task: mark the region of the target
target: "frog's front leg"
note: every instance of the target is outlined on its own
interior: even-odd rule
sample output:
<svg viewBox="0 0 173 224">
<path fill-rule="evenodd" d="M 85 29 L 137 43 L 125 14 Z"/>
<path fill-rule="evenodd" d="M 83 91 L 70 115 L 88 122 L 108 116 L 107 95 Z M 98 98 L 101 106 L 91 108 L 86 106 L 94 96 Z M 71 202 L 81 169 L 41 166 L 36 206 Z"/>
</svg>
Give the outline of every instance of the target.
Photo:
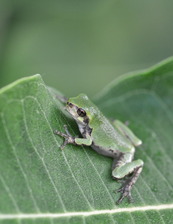
<svg viewBox="0 0 173 224">
<path fill-rule="evenodd" d="M 129 163 L 129 160 L 132 160 L 133 156 L 132 152 L 127 154 L 122 154 L 119 158 L 118 160 L 114 161 L 112 169 L 112 177 L 115 179 L 122 179 L 126 177 L 128 177 L 129 173 L 133 175 L 126 180 L 125 181 L 122 186 L 117 192 L 121 192 L 121 195 L 117 202 L 117 204 L 121 203 L 124 198 L 127 197 L 131 203 L 132 200 L 131 193 L 132 186 L 134 185 L 138 178 L 142 170 L 143 166 L 143 161 L 139 159 L 140 160 L 130 161 Z M 115 163 L 116 161 L 116 165 Z"/>
<path fill-rule="evenodd" d="M 114 127 L 118 129 L 123 135 L 127 137 L 134 146 L 138 146 L 142 144 L 142 141 L 126 126 L 128 125 L 123 124 L 121 121 L 117 120 L 116 119 L 113 123 Z"/>
<path fill-rule="evenodd" d="M 74 137 L 70 134 L 66 125 L 64 125 L 64 128 L 66 133 L 63 133 L 57 130 L 54 131 L 54 134 L 59 135 L 65 138 L 65 140 L 63 144 L 62 144 L 60 148 L 63 149 L 67 144 L 80 145 L 85 145 L 89 146 L 92 144 L 92 140 L 89 135 L 87 138 L 82 138 Z"/>
</svg>

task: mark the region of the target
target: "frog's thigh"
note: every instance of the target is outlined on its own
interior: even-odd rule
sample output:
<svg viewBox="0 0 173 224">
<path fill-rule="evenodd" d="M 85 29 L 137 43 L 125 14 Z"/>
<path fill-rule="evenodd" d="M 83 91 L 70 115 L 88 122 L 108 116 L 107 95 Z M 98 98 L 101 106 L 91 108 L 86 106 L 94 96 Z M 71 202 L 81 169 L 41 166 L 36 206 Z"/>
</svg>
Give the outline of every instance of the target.
<svg viewBox="0 0 173 224">
<path fill-rule="evenodd" d="M 117 179 L 121 179 L 125 177 L 127 175 L 131 173 L 133 173 L 134 170 L 139 167 L 142 167 L 144 163 L 143 162 L 143 161 L 139 159 L 128 163 L 126 163 L 114 168 L 112 171 L 112 176 Z"/>
<path fill-rule="evenodd" d="M 113 123 L 114 127 L 118 129 L 122 134 L 128 138 L 129 138 L 129 139 L 134 146 L 138 146 L 142 144 L 142 141 L 138 138 L 137 138 L 133 132 L 124 124 L 120 121 L 119 120 L 115 120 Z"/>
<path fill-rule="evenodd" d="M 92 139 L 90 138 L 75 138 L 75 143 L 78 145 L 85 145 L 90 146 L 92 143 Z"/>
</svg>

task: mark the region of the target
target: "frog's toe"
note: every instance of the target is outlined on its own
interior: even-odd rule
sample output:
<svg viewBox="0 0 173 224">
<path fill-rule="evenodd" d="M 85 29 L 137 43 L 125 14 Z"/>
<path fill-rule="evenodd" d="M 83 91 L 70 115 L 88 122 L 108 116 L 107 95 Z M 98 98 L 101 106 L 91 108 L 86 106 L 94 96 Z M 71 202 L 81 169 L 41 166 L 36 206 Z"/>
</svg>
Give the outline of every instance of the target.
<svg viewBox="0 0 173 224">
<path fill-rule="evenodd" d="M 56 135 L 58 135 L 62 137 L 67 138 L 69 136 L 57 130 L 55 130 L 54 133 Z"/>
<path fill-rule="evenodd" d="M 129 203 L 133 203 L 134 201 L 134 200 L 131 195 L 131 193 L 127 196 Z"/>
<path fill-rule="evenodd" d="M 65 140 L 61 146 L 60 147 L 61 150 L 63 150 L 68 143 L 68 140 L 66 138 Z"/>
<path fill-rule="evenodd" d="M 122 202 L 125 197 L 126 197 L 130 198 L 129 197 L 127 192 L 122 192 L 121 190 L 122 193 L 120 197 L 117 201 L 116 203 L 119 204 Z"/>
<path fill-rule="evenodd" d="M 117 204 L 120 204 L 123 200 L 123 199 L 127 197 L 129 202 L 129 203 L 133 202 L 133 200 L 131 194 L 131 185 L 127 184 L 125 184 L 125 185 L 121 187 L 117 190 L 116 189 L 116 193 L 121 193 L 121 195 L 119 199 L 117 200 Z"/>
<path fill-rule="evenodd" d="M 123 191 L 123 187 L 121 187 L 115 190 L 114 191 L 115 193 L 119 193 Z"/>
<path fill-rule="evenodd" d="M 54 130 L 53 132 L 55 135 L 59 135 L 59 131 L 58 130 Z"/>
<path fill-rule="evenodd" d="M 121 195 L 121 196 L 116 202 L 117 206 L 118 205 L 121 203 L 125 196 Z"/>
</svg>

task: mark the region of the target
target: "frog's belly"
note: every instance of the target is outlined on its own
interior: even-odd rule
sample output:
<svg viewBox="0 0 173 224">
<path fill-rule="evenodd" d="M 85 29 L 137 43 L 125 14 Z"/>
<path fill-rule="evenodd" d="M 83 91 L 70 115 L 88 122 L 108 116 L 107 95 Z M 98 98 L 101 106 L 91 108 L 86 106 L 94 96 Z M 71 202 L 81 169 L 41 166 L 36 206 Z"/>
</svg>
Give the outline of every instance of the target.
<svg viewBox="0 0 173 224">
<path fill-rule="evenodd" d="M 102 155 L 107 156 L 113 158 L 115 158 L 120 155 L 120 151 L 116 150 L 109 149 L 105 149 L 101 147 L 96 145 L 93 143 L 91 146 L 96 152 Z"/>
</svg>

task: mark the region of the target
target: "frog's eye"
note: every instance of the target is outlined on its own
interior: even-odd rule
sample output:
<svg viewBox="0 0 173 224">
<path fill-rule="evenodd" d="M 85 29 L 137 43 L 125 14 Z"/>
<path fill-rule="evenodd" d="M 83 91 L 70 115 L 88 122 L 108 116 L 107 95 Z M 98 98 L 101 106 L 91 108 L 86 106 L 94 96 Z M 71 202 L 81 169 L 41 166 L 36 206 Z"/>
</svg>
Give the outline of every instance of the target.
<svg viewBox="0 0 173 224">
<path fill-rule="evenodd" d="M 85 109 L 84 111 L 82 108 L 78 108 L 77 113 L 80 117 L 85 117 L 86 115 Z"/>
<path fill-rule="evenodd" d="M 67 101 L 67 105 L 72 108 L 73 106 L 73 104 L 68 102 Z"/>
</svg>

